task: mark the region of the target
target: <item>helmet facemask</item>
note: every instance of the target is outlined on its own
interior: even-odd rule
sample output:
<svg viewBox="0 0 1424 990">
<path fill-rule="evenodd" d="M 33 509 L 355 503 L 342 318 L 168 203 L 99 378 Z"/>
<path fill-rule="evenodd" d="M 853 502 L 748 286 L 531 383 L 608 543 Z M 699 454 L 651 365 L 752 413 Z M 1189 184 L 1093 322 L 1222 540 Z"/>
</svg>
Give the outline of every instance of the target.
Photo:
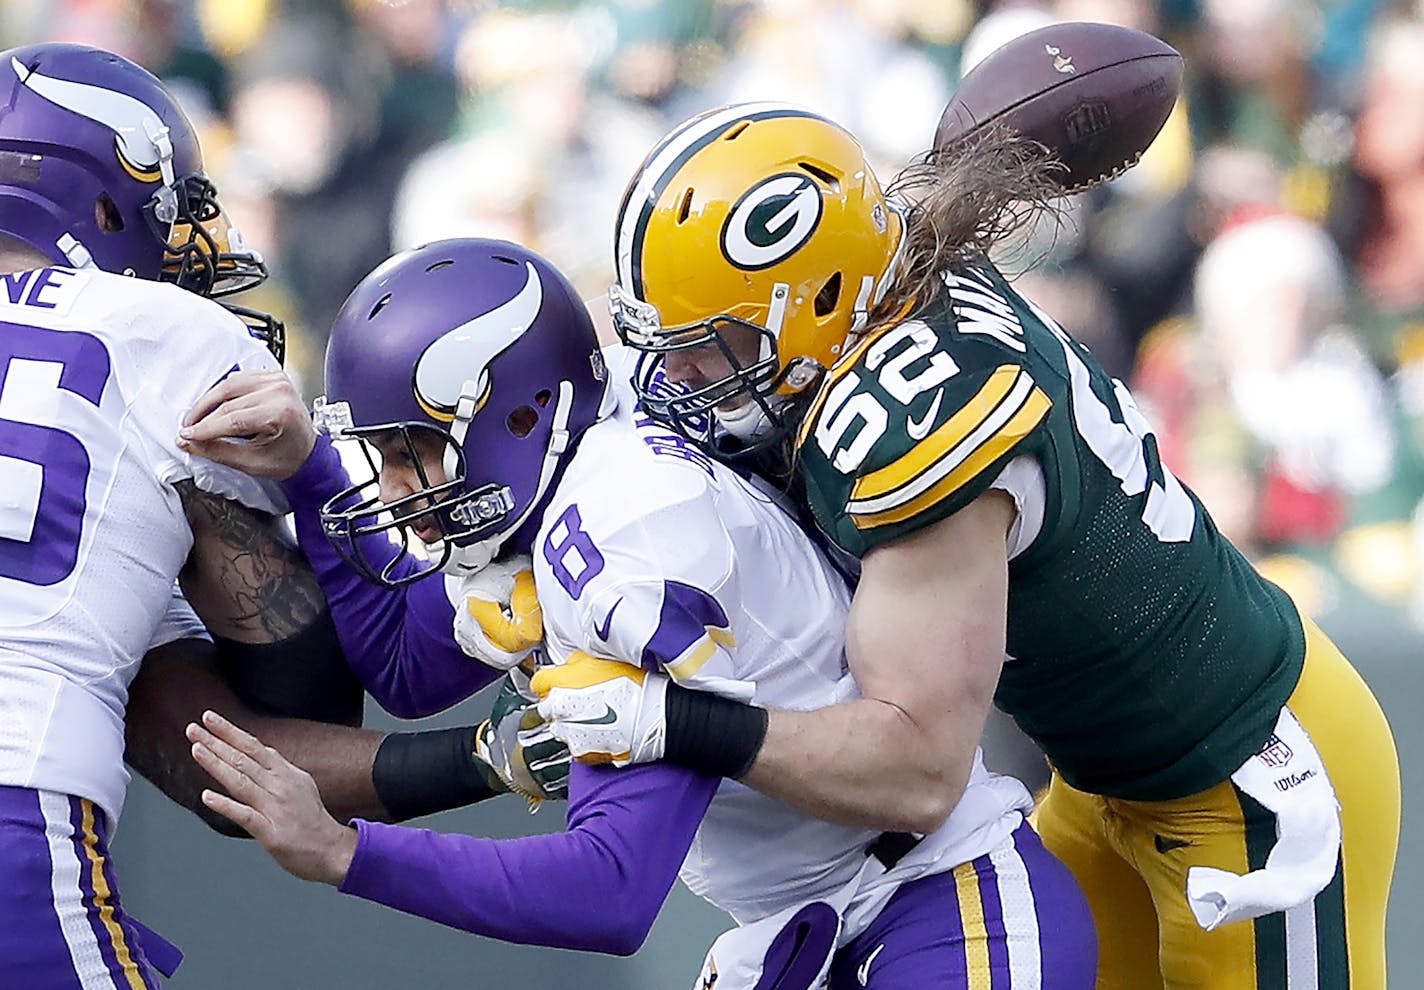
<svg viewBox="0 0 1424 990">
<path fill-rule="evenodd" d="M 215 300 L 257 287 L 268 279 L 268 269 L 259 253 L 247 246 L 240 230 L 231 224 L 217 198 L 217 189 L 205 175 L 193 174 L 160 189 L 143 209 L 146 222 L 164 247 L 160 279 Z M 262 341 L 280 364 L 285 357 L 285 328 L 281 321 L 262 311 L 225 302 L 221 304 L 243 322 L 251 335 Z"/>
<path fill-rule="evenodd" d="M 613 326 L 624 344 L 641 353 L 633 381 L 640 404 L 651 418 L 688 439 L 703 445 L 716 445 L 720 452 L 731 458 L 748 455 L 782 440 L 795 423 L 789 409 L 791 394 L 805 388 L 816 375 L 792 374 L 804 365 L 782 369 L 777 351 L 777 334 L 788 286 L 777 285 L 771 309 L 773 327 L 725 314 L 672 330 L 663 330 L 656 310 L 614 285 L 609 294 Z M 668 357 L 704 348 L 715 350 L 729 369 L 723 376 L 692 387 L 670 380 L 666 366 Z M 740 357 L 728 336 L 755 345 L 755 357 L 747 361 Z"/>
<path fill-rule="evenodd" d="M 339 402 L 328 406 L 319 400 L 315 416 L 320 427 L 335 438 L 355 440 L 369 470 L 369 478 L 357 481 L 326 502 L 321 511 L 322 527 L 343 559 L 367 579 L 390 588 L 408 584 L 438 570 L 462 568 L 475 571 L 494 557 L 493 548 L 485 549 L 484 543 L 508 530 L 516 504 L 509 487 L 493 483 L 466 490 L 466 459 L 461 443 L 447 430 L 418 422 L 359 427 L 332 424 L 343 418 Z M 411 493 L 387 503 L 379 489 L 382 458 L 375 441 L 390 436 L 398 437 L 420 483 Z M 432 481 L 417 436 L 439 442 L 444 480 Z M 382 564 L 383 553 L 363 550 L 364 541 L 383 538 L 394 544 L 397 552 Z M 440 537 L 427 543 L 415 534 L 416 525 L 425 519 L 434 525 Z M 407 559 L 421 564 L 403 576 L 398 574 Z M 414 548 L 417 539 L 423 544 L 419 554 Z M 466 547 L 476 547 L 472 554 L 461 553 Z"/>
</svg>

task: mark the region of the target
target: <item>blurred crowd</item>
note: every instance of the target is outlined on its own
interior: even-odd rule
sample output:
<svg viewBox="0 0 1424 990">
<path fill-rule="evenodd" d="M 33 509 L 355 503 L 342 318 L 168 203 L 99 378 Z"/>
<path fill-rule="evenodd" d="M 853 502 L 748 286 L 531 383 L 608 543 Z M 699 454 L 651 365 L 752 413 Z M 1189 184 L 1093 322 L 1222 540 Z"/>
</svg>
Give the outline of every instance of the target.
<svg viewBox="0 0 1424 990">
<path fill-rule="evenodd" d="M 198 128 L 226 208 L 276 274 L 252 304 L 277 312 L 290 326 L 289 366 L 315 392 L 325 329 L 353 283 L 393 251 L 450 235 L 502 236 L 527 243 L 557 262 L 589 297 L 601 294 L 611 278 L 611 225 L 624 186 L 647 150 L 672 123 L 709 106 L 746 99 L 783 99 L 819 110 L 856 132 L 886 178 L 930 142 L 938 116 L 961 74 L 1007 39 L 1057 19 L 1131 25 L 1169 40 L 1187 57 L 1183 100 L 1138 169 L 1069 204 L 1067 221 L 1005 259 L 1023 289 L 1090 346 L 1112 373 L 1129 382 L 1156 425 L 1165 461 L 1200 494 L 1223 530 L 1319 619 L 1341 609 L 1380 608 L 1424 627 L 1424 0 L 522 0 L 5 0 L 0 7 L 0 47 L 48 39 L 99 44 L 140 61 L 174 86 Z"/>
</svg>

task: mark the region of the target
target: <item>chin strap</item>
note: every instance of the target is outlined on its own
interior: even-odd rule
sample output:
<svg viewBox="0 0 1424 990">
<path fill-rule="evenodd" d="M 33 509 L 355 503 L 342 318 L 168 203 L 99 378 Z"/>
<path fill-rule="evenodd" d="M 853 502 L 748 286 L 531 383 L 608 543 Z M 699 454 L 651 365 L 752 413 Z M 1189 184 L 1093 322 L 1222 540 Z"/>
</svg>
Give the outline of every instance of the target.
<svg viewBox="0 0 1424 990">
<path fill-rule="evenodd" d="M 95 267 L 92 256 L 85 246 L 70 233 L 66 232 L 56 241 L 56 246 L 73 268 L 80 269 Z"/>
<path fill-rule="evenodd" d="M 447 446 L 441 458 L 446 479 L 455 477 L 459 468 L 459 455 L 477 407 L 480 393 L 477 380 L 467 379 L 462 384 L 449 432 L 454 443 Z M 446 540 L 440 539 L 426 545 L 435 560 L 445 555 L 445 563 L 440 567 L 443 572 L 460 576 L 475 573 L 489 564 L 498 549 L 498 543 L 488 540 L 462 546 L 450 545 L 447 554 Z"/>
<path fill-rule="evenodd" d="M 771 339 L 779 340 L 785 317 L 785 312 L 789 301 L 790 287 L 788 283 L 777 282 L 773 285 L 766 324 L 766 328 L 770 333 Z M 763 337 L 763 348 L 767 349 L 770 345 L 768 338 Z M 763 359 L 770 356 L 769 350 L 762 355 Z"/>
<path fill-rule="evenodd" d="M 173 154 L 173 147 L 168 127 L 155 117 L 149 116 L 144 121 L 146 135 L 158 154 L 162 184 L 155 194 L 155 215 L 157 219 L 171 227 L 176 221 L 179 213 L 175 185 L 175 175 L 172 162 Z"/>
<path fill-rule="evenodd" d="M 564 380 L 559 383 L 559 393 L 554 405 L 550 442 L 542 462 L 537 490 L 518 517 L 500 532 L 483 540 L 464 546 L 454 547 L 442 569 L 445 573 L 466 576 L 482 569 L 497 555 L 503 543 L 521 527 L 535 509 L 542 504 L 544 495 L 549 486 L 560 459 L 569 447 L 572 438 L 568 430 L 568 422 L 573 402 L 574 387 L 570 381 Z M 461 446 L 469 424 L 468 417 L 461 425 L 460 418 L 466 396 L 475 383 L 467 381 L 463 387 L 456 413 L 456 422 L 450 432 Z M 446 450 L 446 459 L 454 457 L 452 450 Z M 455 465 L 450 464 L 447 470 L 452 477 Z"/>
</svg>

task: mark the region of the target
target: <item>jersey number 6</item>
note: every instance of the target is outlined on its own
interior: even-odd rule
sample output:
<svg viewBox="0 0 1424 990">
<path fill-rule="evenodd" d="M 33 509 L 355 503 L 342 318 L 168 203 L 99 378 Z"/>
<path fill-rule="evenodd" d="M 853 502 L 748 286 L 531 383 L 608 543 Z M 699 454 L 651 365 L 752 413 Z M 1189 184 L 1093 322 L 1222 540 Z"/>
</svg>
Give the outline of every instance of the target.
<svg viewBox="0 0 1424 990">
<path fill-rule="evenodd" d="M 52 586 L 70 576 L 77 563 L 86 514 L 86 489 L 91 466 L 90 455 L 75 433 L 46 423 L 82 421 L 83 412 L 72 408 L 68 394 L 86 401 L 96 414 L 110 373 L 110 357 L 102 342 L 89 334 L 29 327 L 0 321 L 0 576 L 39 586 Z"/>
</svg>

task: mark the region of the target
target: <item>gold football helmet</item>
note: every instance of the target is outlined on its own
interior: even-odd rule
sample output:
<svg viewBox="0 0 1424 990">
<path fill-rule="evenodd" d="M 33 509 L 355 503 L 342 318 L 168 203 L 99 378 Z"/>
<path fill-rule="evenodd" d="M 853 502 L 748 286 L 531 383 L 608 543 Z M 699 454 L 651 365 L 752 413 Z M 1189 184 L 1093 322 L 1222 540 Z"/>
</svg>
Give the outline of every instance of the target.
<svg viewBox="0 0 1424 990">
<path fill-rule="evenodd" d="M 637 384 L 644 409 L 655 419 L 700 442 L 712 438 L 713 415 L 752 399 L 765 417 L 755 439 L 768 441 L 785 433 L 784 398 L 807 389 L 836 360 L 881 294 L 903 238 L 904 222 L 899 210 L 887 200 L 857 140 L 843 128 L 811 112 L 781 104 L 753 103 L 714 109 L 679 125 L 652 150 L 630 184 L 620 207 L 615 236 L 617 282 L 609 292 L 614 324 L 624 342 L 643 353 Z M 686 390 L 669 384 L 659 367 L 670 353 L 711 345 L 719 347 L 732 369 L 724 378 Z M 759 340 L 756 360 L 737 359 L 723 333 L 737 327 L 752 331 Z"/>
</svg>

